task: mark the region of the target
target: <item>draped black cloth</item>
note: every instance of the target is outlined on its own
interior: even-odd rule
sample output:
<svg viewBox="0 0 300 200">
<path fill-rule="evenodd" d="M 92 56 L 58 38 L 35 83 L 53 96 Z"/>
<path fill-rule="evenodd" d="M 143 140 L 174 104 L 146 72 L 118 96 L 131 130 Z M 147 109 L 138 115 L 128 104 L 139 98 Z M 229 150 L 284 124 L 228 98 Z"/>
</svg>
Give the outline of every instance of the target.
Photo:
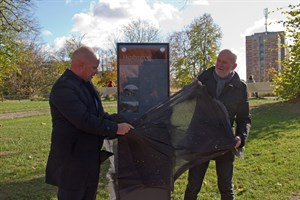
<svg viewBox="0 0 300 200">
<path fill-rule="evenodd" d="M 137 188 L 150 187 L 156 187 L 169 190 L 173 190 L 173 183 L 180 175 L 190 168 L 230 151 L 234 148 L 235 142 L 227 111 L 223 104 L 217 100 L 210 97 L 206 91 L 206 87 L 195 81 L 147 112 L 140 118 L 132 122 L 135 128 L 128 135 L 118 138 L 118 161 L 117 165 L 118 179 L 118 192 L 127 192 Z"/>
</svg>

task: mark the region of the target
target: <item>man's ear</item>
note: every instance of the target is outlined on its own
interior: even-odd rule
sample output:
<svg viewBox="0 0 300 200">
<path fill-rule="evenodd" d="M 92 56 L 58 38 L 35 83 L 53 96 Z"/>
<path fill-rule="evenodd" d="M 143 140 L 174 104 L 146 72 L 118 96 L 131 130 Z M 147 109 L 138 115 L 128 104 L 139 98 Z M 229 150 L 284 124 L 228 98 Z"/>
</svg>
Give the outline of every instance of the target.
<svg viewBox="0 0 300 200">
<path fill-rule="evenodd" d="M 237 63 L 236 62 L 233 66 L 233 70 L 237 67 Z"/>
</svg>

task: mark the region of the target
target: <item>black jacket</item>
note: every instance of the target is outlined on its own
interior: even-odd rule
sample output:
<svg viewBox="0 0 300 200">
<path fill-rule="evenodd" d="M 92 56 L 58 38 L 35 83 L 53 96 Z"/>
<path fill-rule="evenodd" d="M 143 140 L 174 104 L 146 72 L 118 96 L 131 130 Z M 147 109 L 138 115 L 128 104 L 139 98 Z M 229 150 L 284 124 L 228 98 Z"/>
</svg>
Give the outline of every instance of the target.
<svg viewBox="0 0 300 200">
<path fill-rule="evenodd" d="M 46 168 L 46 183 L 58 186 L 65 189 L 79 189 L 85 186 L 98 184 L 100 168 L 100 151 L 105 137 L 114 138 L 116 135 L 117 127 L 117 123 L 113 121 L 108 114 L 104 112 L 98 93 L 92 86 L 93 91 L 89 91 L 84 81 L 71 71 L 67 69 L 61 77 L 57 80 L 52 89 L 49 100 L 52 118 L 52 130 L 51 147 Z"/>
<path fill-rule="evenodd" d="M 245 145 L 245 142 L 249 133 L 251 125 L 251 117 L 249 111 L 249 106 L 248 97 L 247 86 L 245 82 L 241 81 L 237 73 L 235 73 L 230 82 L 226 84 L 220 95 L 218 99 L 224 104 L 229 114 L 230 120 L 232 127 L 235 127 L 235 134 L 241 138 L 242 142 L 241 147 Z M 213 76 L 213 72 L 215 69 L 215 67 L 211 67 L 203 72 L 198 76 L 198 80 L 202 82 L 202 84 L 206 86 L 208 92 L 211 97 L 216 98 L 216 93 L 217 83 Z"/>
</svg>

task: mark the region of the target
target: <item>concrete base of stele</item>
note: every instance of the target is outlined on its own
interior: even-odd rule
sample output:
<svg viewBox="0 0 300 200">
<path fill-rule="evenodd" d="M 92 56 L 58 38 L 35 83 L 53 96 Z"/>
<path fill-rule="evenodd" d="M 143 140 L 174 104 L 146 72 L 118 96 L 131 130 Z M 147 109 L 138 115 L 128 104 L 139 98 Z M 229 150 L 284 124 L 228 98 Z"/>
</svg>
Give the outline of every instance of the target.
<svg viewBox="0 0 300 200">
<path fill-rule="evenodd" d="M 170 200 L 171 198 L 171 194 L 169 190 L 157 188 L 143 188 L 141 189 L 136 189 L 132 191 L 125 194 L 120 194 L 119 192 L 119 199 L 117 200 Z"/>
</svg>

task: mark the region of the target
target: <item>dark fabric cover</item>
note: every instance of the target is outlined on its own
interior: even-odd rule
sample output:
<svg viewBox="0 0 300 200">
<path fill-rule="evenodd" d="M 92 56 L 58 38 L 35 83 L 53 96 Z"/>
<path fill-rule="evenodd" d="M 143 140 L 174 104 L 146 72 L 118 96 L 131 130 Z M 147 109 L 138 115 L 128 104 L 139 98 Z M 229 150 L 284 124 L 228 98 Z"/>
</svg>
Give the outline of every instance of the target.
<svg viewBox="0 0 300 200">
<path fill-rule="evenodd" d="M 210 97 L 206 91 L 206 87 L 195 81 L 172 96 L 168 99 L 147 112 L 141 117 L 133 122 L 135 129 L 125 136 L 118 139 L 118 189 L 119 193 L 131 191 L 137 188 L 148 187 L 157 187 L 172 190 L 174 181 L 184 172 L 189 168 L 232 150 L 235 144 L 235 141 L 227 111 L 222 103 Z"/>
</svg>

